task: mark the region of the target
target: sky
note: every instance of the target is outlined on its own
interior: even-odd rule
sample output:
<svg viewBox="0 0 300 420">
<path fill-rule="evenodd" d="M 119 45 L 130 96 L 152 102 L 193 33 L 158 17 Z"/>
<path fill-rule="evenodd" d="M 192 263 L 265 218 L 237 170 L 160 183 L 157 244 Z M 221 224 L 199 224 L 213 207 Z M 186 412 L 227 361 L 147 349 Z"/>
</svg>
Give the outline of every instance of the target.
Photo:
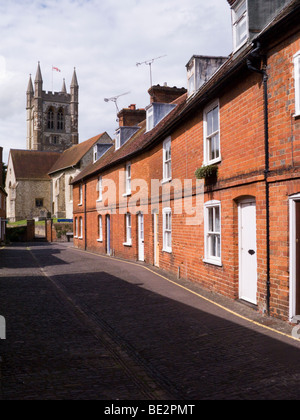
<svg viewBox="0 0 300 420">
<path fill-rule="evenodd" d="M 26 92 L 30 73 L 34 82 L 38 62 L 40 62 L 43 80 L 43 91 L 60 91 L 64 78 L 69 93 L 73 71 L 76 67 L 79 90 L 79 142 L 84 141 L 105 131 L 113 137 L 118 124 L 116 120 L 116 107 L 113 101 L 105 102 L 103 98 L 110 98 L 130 92 L 117 99 L 119 110 L 135 103 L 138 108 L 145 108 L 150 102 L 148 91 L 150 84 L 150 66 L 146 64 L 136 65 L 158 57 L 151 65 L 153 84 L 183 87 L 187 87 L 186 64 L 193 55 L 205 55 L 228 56 L 232 51 L 232 40 L 230 8 L 226 0 L 44 0 L 7 0 L 0 3 L 0 144 L 4 149 L 4 161 L 7 162 L 9 149 L 26 149 Z M 52 66 L 59 68 L 61 72 L 52 71 Z"/>
</svg>

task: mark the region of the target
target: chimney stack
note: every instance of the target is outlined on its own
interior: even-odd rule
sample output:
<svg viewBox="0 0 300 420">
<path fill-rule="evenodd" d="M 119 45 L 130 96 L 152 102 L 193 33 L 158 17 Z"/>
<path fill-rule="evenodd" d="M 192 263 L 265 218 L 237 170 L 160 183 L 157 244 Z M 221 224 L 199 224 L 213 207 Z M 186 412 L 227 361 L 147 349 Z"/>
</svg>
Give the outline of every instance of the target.
<svg viewBox="0 0 300 420">
<path fill-rule="evenodd" d="M 148 91 L 149 94 L 151 98 L 151 104 L 154 103 L 171 103 L 178 98 L 187 92 L 188 91 L 184 88 L 170 87 L 165 82 L 164 86 L 156 85 L 157 86 L 152 86 Z"/>
<path fill-rule="evenodd" d="M 129 127 L 136 126 L 141 122 L 146 119 L 146 110 L 144 109 L 136 109 L 136 105 L 135 104 L 131 104 L 128 108 L 125 108 L 121 110 L 118 114 L 119 123 L 119 127 Z"/>
</svg>

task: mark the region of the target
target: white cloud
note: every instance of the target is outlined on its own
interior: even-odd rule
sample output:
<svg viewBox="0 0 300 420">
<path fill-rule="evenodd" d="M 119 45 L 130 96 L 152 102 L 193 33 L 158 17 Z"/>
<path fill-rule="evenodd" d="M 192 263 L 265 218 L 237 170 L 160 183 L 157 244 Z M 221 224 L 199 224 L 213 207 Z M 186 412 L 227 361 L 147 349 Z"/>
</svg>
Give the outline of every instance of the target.
<svg viewBox="0 0 300 420">
<path fill-rule="evenodd" d="M 25 100 L 29 74 L 32 73 L 34 78 L 38 60 L 40 61 L 44 83 L 43 90 L 52 90 L 52 65 L 59 67 L 63 73 L 53 73 L 54 90 L 60 90 L 64 76 L 69 90 L 74 66 L 76 67 L 80 89 L 79 128 L 81 141 L 107 130 L 112 135 L 116 126 L 116 115 L 114 103 L 105 103 L 103 99 L 129 91 L 129 95 L 120 98 L 117 105 L 121 108 L 134 102 L 139 107 L 145 107 L 149 102 L 147 91 L 150 86 L 149 66 L 143 65 L 136 68 L 136 63 L 166 54 L 167 56 L 154 62 L 152 67 L 154 84 L 167 82 L 171 86 L 186 86 L 186 72 L 185 65 L 193 54 L 226 55 L 231 52 L 231 33 L 230 10 L 226 0 L 162 0 L 12 0 L 0 3 L 0 143 L 4 148 L 6 161 L 10 148 L 26 148 L 26 125 Z"/>
</svg>

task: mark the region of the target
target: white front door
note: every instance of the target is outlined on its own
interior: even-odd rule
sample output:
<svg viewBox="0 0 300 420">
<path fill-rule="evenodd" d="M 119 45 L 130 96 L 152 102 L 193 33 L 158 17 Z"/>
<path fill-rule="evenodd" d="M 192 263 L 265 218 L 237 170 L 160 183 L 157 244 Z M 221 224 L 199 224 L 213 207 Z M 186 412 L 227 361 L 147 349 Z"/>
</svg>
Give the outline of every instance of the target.
<svg viewBox="0 0 300 420">
<path fill-rule="evenodd" d="M 159 267 L 159 215 L 160 214 L 156 213 L 154 215 L 154 265 L 158 267 Z"/>
<path fill-rule="evenodd" d="M 138 217 L 138 257 L 139 261 L 144 261 L 144 216 L 143 214 L 139 214 Z"/>
<path fill-rule="evenodd" d="M 290 318 L 292 321 L 294 316 L 300 316 L 300 194 L 291 197 L 290 200 Z"/>
<path fill-rule="evenodd" d="M 254 200 L 252 201 L 245 201 L 239 204 L 239 298 L 254 304 L 257 304 L 257 252 L 256 229 L 256 204 Z"/>
</svg>

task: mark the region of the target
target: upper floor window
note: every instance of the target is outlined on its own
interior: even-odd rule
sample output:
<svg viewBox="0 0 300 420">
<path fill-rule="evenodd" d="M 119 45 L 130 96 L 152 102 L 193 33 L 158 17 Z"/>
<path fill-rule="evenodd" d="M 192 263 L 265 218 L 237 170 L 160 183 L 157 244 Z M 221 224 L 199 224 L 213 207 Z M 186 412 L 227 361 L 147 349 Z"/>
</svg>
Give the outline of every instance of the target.
<svg viewBox="0 0 300 420">
<path fill-rule="evenodd" d="M 82 205 L 83 203 L 83 187 L 82 183 L 79 187 L 79 205 Z"/>
<path fill-rule="evenodd" d="M 69 180 L 69 198 L 70 202 L 73 202 L 73 187 L 72 183 L 73 181 L 73 177 L 70 177 Z"/>
<path fill-rule="evenodd" d="M 59 109 L 57 116 L 57 129 L 60 130 L 64 130 L 64 114 L 62 109 Z"/>
<path fill-rule="evenodd" d="M 300 115 L 300 50 L 294 57 L 294 69 L 295 89 L 295 113 L 296 115 Z"/>
<path fill-rule="evenodd" d="M 50 129 L 54 129 L 54 113 L 52 108 L 50 108 L 47 115 L 47 128 Z"/>
<path fill-rule="evenodd" d="M 116 150 L 120 149 L 121 145 L 121 134 L 120 130 L 116 132 L 115 145 L 115 150 L 118 151 Z"/>
<path fill-rule="evenodd" d="M 154 127 L 154 119 L 153 106 L 152 106 L 147 110 L 146 119 L 146 131 L 151 131 Z"/>
<path fill-rule="evenodd" d="M 163 144 L 163 181 L 170 181 L 172 177 L 171 157 L 171 138 L 169 138 L 165 140 Z"/>
<path fill-rule="evenodd" d="M 219 112 L 219 104 L 217 100 L 204 110 L 204 164 L 210 164 L 215 163 L 221 160 L 220 145 L 220 135 Z"/>
<path fill-rule="evenodd" d="M 238 2 L 236 6 L 233 7 L 232 12 L 233 35 L 234 50 L 236 50 L 240 47 L 247 41 L 248 37 L 248 23 L 247 8 L 247 4 L 246 0 L 241 0 L 243 1 Z"/>
<path fill-rule="evenodd" d="M 127 163 L 126 165 L 125 178 L 125 193 L 126 195 L 130 195 L 131 193 L 131 163 Z"/>
<path fill-rule="evenodd" d="M 43 207 L 43 199 L 39 198 L 38 197 L 35 201 L 36 203 L 36 207 L 41 208 L 39 207 Z"/>
<path fill-rule="evenodd" d="M 93 162 L 94 164 L 97 160 L 98 156 L 98 148 L 96 144 L 93 149 Z"/>
</svg>

